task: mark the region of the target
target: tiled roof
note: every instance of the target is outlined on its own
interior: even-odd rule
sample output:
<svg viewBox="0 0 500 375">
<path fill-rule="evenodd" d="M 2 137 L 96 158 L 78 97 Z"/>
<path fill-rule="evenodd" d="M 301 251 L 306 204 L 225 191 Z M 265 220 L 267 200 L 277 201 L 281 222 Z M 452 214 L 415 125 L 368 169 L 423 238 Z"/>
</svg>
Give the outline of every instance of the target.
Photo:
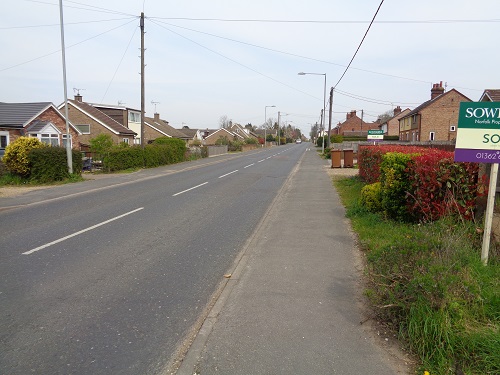
<svg viewBox="0 0 500 375">
<path fill-rule="evenodd" d="M 17 127 L 22 127 L 36 116 L 52 105 L 52 102 L 21 103 L 5 103 L 1 102 L 0 105 L 0 125 L 12 126 Z"/>
<path fill-rule="evenodd" d="M 107 115 L 96 108 L 86 103 L 73 100 L 68 100 L 72 105 L 89 115 L 99 122 L 113 131 L 118 134 L 127 135 L 136 135 L 136 133 L 130 129 L 124 126 Z M 62 103 L 60 108 L 64 108 Z"/>
<path fill-rule="evenodd" d="M 419 113 L 419 112 L 427 107 L 436 101 L 445 96 L 451 92 L 454 91 L 470 101 L 470 99 L 453 88 L 452 90 L 451 90 L 440 95 L 423 103 L 399 119 L 400 120 L 404 118 L 412 116 Z"/>
<path fill-rule="evenodd" d="M 484 93 L 483 92 L 483 97 L 486 96 L 492 101 L 495 102 L 500 102 L 500 89 L 486 89 Z"/>
<path fill-rule="evenodd" d="M 191 138 L 182 131 L 176 129 L 169 125 L 164 121 L 160 119 L 161 120 L 155 120 L 154 118 L 146 117 L 145 118 L 145 122 L 150 125 L 154 127 L 163 133 L 175 138 L 186 139 L 187 139 Z"/>
<path fill-rule="evenodd" d="M 191 139 L 192 138 L 197 134 L 198 130 L 199 129 L 188 129 L 182 128 L 184 129 L 175 129 L 181 132 Z"/>
</svg>

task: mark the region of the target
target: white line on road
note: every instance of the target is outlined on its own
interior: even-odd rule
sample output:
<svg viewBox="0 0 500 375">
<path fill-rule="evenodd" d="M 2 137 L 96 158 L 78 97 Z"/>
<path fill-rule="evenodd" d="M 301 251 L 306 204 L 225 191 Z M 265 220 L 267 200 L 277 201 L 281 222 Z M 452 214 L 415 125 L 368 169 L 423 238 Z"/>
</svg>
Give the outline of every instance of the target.
<svg viewBox="0 0 500 375">
<path fill-rule="evenodd" d="M 208 184 L 208 182 L 204 182 L 204 183 L 198 185 L 185 190 L 172 195 L 173 196 L 177 196 L 179 195 L 187 192 L 202 186 Z"/>
<path fill-rule="evenodd" d="M 127 213 L 123 214 L 113 218 L 92 226 L 64 237 L 31 250 L 21 253 L 24 255 L 29 255 L 33 253 L 48 247 L 66 240 L 86 232 L 116 220 L 126 216 L 144 209 L 144 207 L 143 207 L 136 209 Z"/>
<path fill-rule="evenodd" d="M 254 165 L 256 163 L 251 163 L 253 164 L 250 164 L 244 167 L 245 170 L 247 168 Z"/>
<path fill-rule="evenodd" d="M 238 170 L 235 170 L 233 171 L 218 177 L 219 179 L 225 177 L 234 173 L 238 172 Z"/>
<path fill-rule="evenodd" d="M 266 160 L 267 159 L 262 159 L 264 160 L 260 160 L 256 163 L 260 163 Z"/>
</svg>

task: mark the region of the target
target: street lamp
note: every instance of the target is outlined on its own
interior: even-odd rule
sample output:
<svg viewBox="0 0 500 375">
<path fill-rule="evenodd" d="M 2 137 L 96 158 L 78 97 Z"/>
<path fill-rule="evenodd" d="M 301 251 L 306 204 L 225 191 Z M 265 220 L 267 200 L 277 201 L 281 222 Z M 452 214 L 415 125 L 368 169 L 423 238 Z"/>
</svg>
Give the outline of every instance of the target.
<svg viewBox="0 0 500 375">
<path fill-rule="evenodd" d="M 324 121 L 325 116 L 326 96 L 326 73 L 312 73 L 308 72 L 308 73 L 303 72 L 299 72 L 298 75 L 324 75 L 324 92 L 323 109 L 321 119 L 321 129 L 324 134 Z M 324 150 L 325 138 L 323 133 L 322 148 L 322 153 L 324 153 Z"/>
<path fill-rule="evenodd" d="M 267 108 L 275 107 L 277 106 L 274 105 L 270 106 L 265 106 L 265 121 L 264 126 L 265 132 L 265 136 L 264 138 L 265 142 L 264 144 L 266 149 L 267 143 L 266 145 L 267 140 L 266 142 L 267 134 L 267 126 L 266 128 L 267 122 Z"/>
</svg>

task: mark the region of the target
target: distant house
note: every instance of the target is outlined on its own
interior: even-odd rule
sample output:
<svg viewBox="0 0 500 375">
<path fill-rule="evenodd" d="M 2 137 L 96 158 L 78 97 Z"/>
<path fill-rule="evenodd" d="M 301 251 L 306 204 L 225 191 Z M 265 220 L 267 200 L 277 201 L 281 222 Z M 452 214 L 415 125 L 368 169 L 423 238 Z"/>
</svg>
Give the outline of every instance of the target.
<svg viewBox="0 0 500 375">
<path fill-rule="evenodd" d="M 189 129 L 188 127 L 184 127 L 181 129 L 176 129 L 180 131 L 188 137 L 188 146 L 190 146 L 194 144 L 201 144 L 203 140 L 203 133 L 201 130 L 197 129 Z"/>
<path fill-rule="evenodd" d="M 231 126 L 228 130 L 243 137 L 244 140 L 252 138 L 257 139 L 258 139 L 258 135 L 249 129 L 239 124 L 235 123 L 231 125 Z"/>
<path fill-rule="evenodd" d="M 191 138 L 180 130 L 178 130 L 169 125 L 167 121 L 160 119 L 160 115 L 157 113 L 155 113 L 153 118 L 149 117 L 145 117 L 145 128 L 144 135 L 146 143 L 150 143 L 155 139 L 161 137 L 168 137 L 177 138 L 185 141 L 187 145 Z"/>
<path fill-rule="evenodd" d="M 50 102 L 38 102 L 34 103 L 0 103 L 0 155 L 3 155 L 6 146 L 22 136 L 34 137 L 49 145 L 66 147 L 67 136 L 66 129 L 66 120 L 63 114 Z M 71 148 L 78 148 L 81 132 L 69 121 L 69 129 Z"/>
<path fill-rule="evenodd" d="M 240 135 L 232 132 L 230 130 L 223 128 L 221 128 L 211 132 L 207 131 L 209 130 L 206 131 L 208 134 L 204 136 L 203 142 L 201 142 L 205 145 L 215 145 L 219 139 L 226 139 L 229 141 L 238 141 L 243 142 L 244 140 L 243 136 Z"/>
<path fill-rule="evenodd" d="M 456 139 L 456 133 L 459 111 L 460 102 L 471 102 L 469 98 L 454 89 L 446 92 L 441 82 L 433 85 L 431 92 L 431 99 L 425 102 L 399 119 L 399 139 L 405 141 L 450 141 Z"/>
<path fill-rule="evenodd" d="M 387 120 L 383 122 L 379 125 L 379 128 L 384 131 L 384 135 L 393 136 L 399 136 L 399 119 L 407 114 L 411 111 L 408 107 L 403 111 L 399 105 L 394 110 L 394 116 Z"/>
<path fill-rule="evenodd" d="M 357 110 L 353 110 L 346 114 L 346 120 L 341 123 L 339 122 L 336 127 L 332 129 L 331 134 L 336 134 L 346 136 L 360 136 L 367 135 L 368 131 L 374 129 L 379 129 L 379 122 L 371 123 L 365 122 L 363 119 L 357 116 Z"/>
<path fill-rule="evenodd" d="M 484 102 L 482 101 L 491 102 L 500 102 L 500 90 L 498 89 L 486 89 L 483 93 L 479 101 Z"/>
<path fill-rule="evenodd" d="M 74 125 L 82 134 L 80 138 L 80 145 L 85 146 L 90 145 L 90 140 L 101 134 L 107 134 L 111 136 L 113 142 L 117 144 L 123 142 L 129 144 L 133 144 L 136 133 L 89 104 L 81 101 L 82 96 L 75 96 L 75 100 L 68 100 L 68 116 L 70 120 Z M 64 111 L 64 102 L 59 107 L 59 111 Z"/>
</svg>

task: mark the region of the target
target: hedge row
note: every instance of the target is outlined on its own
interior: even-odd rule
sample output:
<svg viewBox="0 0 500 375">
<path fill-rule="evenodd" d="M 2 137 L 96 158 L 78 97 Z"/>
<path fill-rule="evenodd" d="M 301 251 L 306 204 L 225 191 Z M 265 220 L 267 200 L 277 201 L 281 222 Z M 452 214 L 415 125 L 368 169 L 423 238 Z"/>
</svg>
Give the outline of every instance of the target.
<svg viewBox="0 0 500 375">
<path fill-rule="evenodd" d="M 459 215 L 467 220 L 473 218 L 477 198 L 486 193 L 486 180 L 478 178 L 479 167 L 478 163 L 455 163 L 453 152 L 434 149 L 409 146 L 389 146 L 366 146 L 360 147 L 358 161 L 361 179 L 370 184 L 378 184 L 372 188 L 368 187 L 363 191 L 362 204 L 372 210 L 381 210 L 388 218 L 404 221 L 432 221 L 449 214 Z"/>
<path fill-rule="evenodd" d="M 43 148 L 34 148 L 29 152 L 28 156 L 30 167 L 30 178 L 41 183 L 47 183 L 55 181 L 61 181 L 70 177 L 68 169 L 67 156 L 67 150 L 63 147 L 45 147 Z M 72 166 L 74 174 L 80 174 L 82 169 L 82 159 L 80 151 L 72 150 Z"/>
<path fill-rule="evenodd" d="M 179 139 L 169 138 L 164 137 L 157 139 L 151 144 L 147 145 L 143 148 L 139 146 L 125 147 L 116 147 L 111 149 L 103 159 L 104 168 L 110 171 L 114 171 L 138 168 L 148 168 L 177 163 L 185 160 L 186 148 L 185 142 Z"/>
</svg>

